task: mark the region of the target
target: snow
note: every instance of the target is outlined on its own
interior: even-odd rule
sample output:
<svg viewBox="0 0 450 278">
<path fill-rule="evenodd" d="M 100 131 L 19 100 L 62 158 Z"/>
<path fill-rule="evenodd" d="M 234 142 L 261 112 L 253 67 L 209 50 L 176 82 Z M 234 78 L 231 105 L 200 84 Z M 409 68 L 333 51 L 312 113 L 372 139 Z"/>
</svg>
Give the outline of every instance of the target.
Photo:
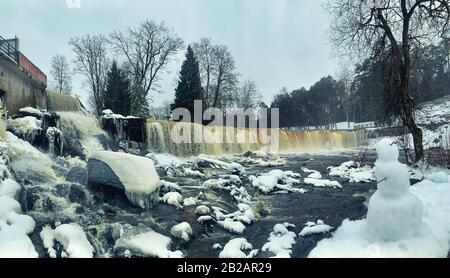
<svg viewBox="0 0 450 278">
<path fill-rule="evenodd" d="M 341 184 L 337 181 L 333 181 L 326 179 L 307 178 L 305 178 L 304 181 L 305 185 L 306 184 L 312 185 L 316 187 L 327 187 L 338 188 L 342 188 Z"/>
<path fill-rule="evenodd" d="M 265 252 L 272 252 L 275 256 L 271 258 L 290 258 L 292 251 L 292 246 L 296 243 L 295 239 L 297 235 L 293 232 L 288 230 L 288 228 L 296 226 L 289 223 L 284 223 L 282 224 L 276 224 L 273 229 L 268 239 L 268 242 L 264 244 L 261 250 Z"/>
<path fill-rule="evenodd" d="M 124 186 L 126 191 L 138 193 L 150 194 L 156 191 L 160 186 L 160 180 L 152 160 L 144 157 L 123 153 L 104 151 L 95 152 L 91 157 L 105 163 L 110 167 L 120 180 Z"/>
<path fill-rule="evenodd" d="M 222 221 L 218 221 L 219 226 L 233 233 L 240 234 L 242 234 L 246 228 L 246 226 L 241 222 L 237 220 L 234 220 L 230 218 L 226 218 Z"/>
<path fill-rule="evenodd" d="M 92 258 L 94 253 L 94 249 L 88 240 L 82 228 L 78 224 L 74 223 L 64 224 L 52 229 L 46 225 L 40 233 L 40 236 L 48 253 L 51 258 L 56 258 L 56 250 L 52 247 L 56 241 L 62 244 L 66 253 L 69 258 Z"/>
<path fill-rule="evenodd" d="M 25 107 L 18 110 L 21 112 L 32 114 L 38 116 L 40 116 L 44 113 L 42 112 L 38 109 L 31 107 Z"/>
<path fill-rule="evenodd" d="M 120 114 L 115 114 L 112 110 L 108 109 L 102 111 L 102 117 L 104 118 L 121 119 L 134 119 L 138 117 L 130 116 L 126 116 L 126 117 Z"/>
<path fill-rule="evenodd" d="M 219 258 L 252 258 L 256 255 L 257 255 L 258 250 L 252 250 L 248 255 L 243 252 L 243 251 L 247 250 L 251 250 L 253 248 L 251 244 L 244 238 L 234 238 L 236 239 L 231 239 L 223 248 L 219 255 Z M 217 247 L 213 249 L 219 248 L 218 247 L 218 245 L 213 245 Z"/>
<path fill-rule="evenodd" d="M 183 198 L 181 194 L 177 192 L 168 192 L 170 193 L 166 193 L 162 198 L 162 201 L 170 205 L 177 207 L 177 209 L 183 208 L 182 207 L 181 203 L 183 203 Z"/>
<path fill-rule="evenodd" d="M 211 221 L 213 218 L 211 216 L 205 215 L 204 216 L 200 216 L 197 220 L 197 222 L 201 223 L 202 225 L 205 222 Z"/>
<path fill-rule="evenodd" d="M 25 116 L 27 117 L 12 119 L 7 120 L 8 128 L 12 130 L 17 134 L 24 137 L 28 140 L 32 140 L 37 133 L 41 130 L 42 121 L 32 116 Z"/>
<path fill-rule="evenodd" d="M 185 222 L 183 222 L 181 223 L 176 225 L 171 228 L 171 235 L 177 238 L 183 239 L 186 242 L 190 240 L 190 236 L 191 236 L 193 232 L 191 227 L 189 223 Z"/>
<path fill-rule="evenodd" d="M 265 194 L 268 194 L 277 190 L 281 190 L 284 192 L 294 192 L 303 193 L 308 192 L 304 189 L 294 188 L 293 185 L 295 184 L 299 184 L 302 182 L 298 179 L 300 176 L 300 174 L 289 171 L 284 171 L 277 169 L 261 175 L 257 177 L 251 175 L 248 179 L 252 182 L 252 186 L 258 189 Z"/>
<path fill-rule="evenodd" d="M 14 198 L 16 197 L 18 192 L 20 191 L 22 187 L 15 181 L 9 178 L 4 180 L 0 183 L 0 196 L 8 196 L 12 198 Z"/>
<path fill-rule="evenodd" d="M 162 187 L 170 191 L 181 191 L 182 189 L 178 184 L 170 182 L 164 180 L 160 180 L 160 183 Z"/>
<path fill-rule="evenodd" d="M 217 243 L 213 245 L 213 249 L 215 250 L 219 249 L 223 249 L 222 245 L 218 243 Z"/>
<path fill-rule="evenodd" d="M 186 161 L 183 160 L 171 154 L 165 153 L 161 153 L 163 154 L 148 154 L 147 157 L 151 158 L 155 163 L 155 164 L 164 168 L 173 167 L 178 167 L 186 164 Z"/>
<path fill-rule="evenodd" d="M 183 201 L 183 206 L 186 207 L 191 206 L 195 206 L 197 203 L 197 199 L 193 197 L 188 197 L 190 198 L 185 198 Z"/>
<path fill-rule="evenodd" d="M 449 182 L 449 178 L 447 174 L 445 172 L 441 171 L 433 173 L 426 175 L 426 179 L 427 179 L 433 182 L 438 183 L 447 183 Z"/>
<path fill-rule="evenodd" d="M 189 168 L 184 168 L 184 175 L 187 176 L 203 178 L 206 177 L 204 174 L 197 170 L 193 170 Z"/>
<path fill-rule="evenodd" d="M 32 233 L 35 228 L 35 221 L 29 216 L 21 214 L 21 208 L 19 203 L 14 199 L 6 195 L 0 195 L 0 258 L 36 258 L 38 255 L 30 239 L 27 235 Z"/>
<path fill-rule="evenodd" d="M 206 215 L 210 214 L 211 210 L 206 206 L 205 205 L 201 205 L 196 208 L 194 213 L 198 215 Z"/>
<path fill-rule="evenodd" d="M 139 253 L 144 256 L 148 257 L 165 258 L 182 258 L 183 256 L 181 251 L 170 251 L 172 240 L 168 237 L 153 231 L 147 232 L 136 235 L 132 235 L 120 238 L 115 244 L 115 249 L 120 248 L 128 249 Z"/>
<path fill-rule="evenodd" d="M 353 161 L 347 161 L 336 167 L 331 167 L 333 166 L 328 167 L 330 177 L 331 176 L 335 176 L 347 178 L 351 182 L 359 183 L 360 182 L 370 182 L 375 180 L 374 171 L 370 166 L 362 166 L 358 163 Z"/>
<path fill-rule="evenodd" d="M 231 171 L 236 171 L 242 174 L 246 173 L 245 172 L 245 168 L 240 164 L 235 162 L 226 162 L 213 157 L 206 155 L 202 154 L 197 157 L 197 163 L 200 162 L 207 162 L 217 166 L 218 167 Z"/>
<path fill-rule="evenodd" d="M 318 220 L 317 223 L 312 222 L 308 222 L 304 225 L 306 225 L 299 234 L 299 236 L 304 237 L 309 235 L 318 234 L 322 234 L 330 232 L 330 231 L 334 228 L 330 226 L 325 224 L 324 223 L 322 220 Z"/>
<path fill-rule="evenodd" d="M 378 190 L 370 199 L 367 219 L 354 221 L 344 220 L 342 224 L 333 234 L 332 238 L 322 240 L 310 253 L 309 257 L 440 257 L 447 257 L 450 247 L 450 198 L 450 183 L 438 183 L 428 180 L 423 181 L 410 188 L 407 167 L 398 162 L 398 149 L 392 145 L 390 140 L 384 139 L 377 144 L 378 161 L 376 163 L 375 170 L 378 181 Z"/>
</svg>

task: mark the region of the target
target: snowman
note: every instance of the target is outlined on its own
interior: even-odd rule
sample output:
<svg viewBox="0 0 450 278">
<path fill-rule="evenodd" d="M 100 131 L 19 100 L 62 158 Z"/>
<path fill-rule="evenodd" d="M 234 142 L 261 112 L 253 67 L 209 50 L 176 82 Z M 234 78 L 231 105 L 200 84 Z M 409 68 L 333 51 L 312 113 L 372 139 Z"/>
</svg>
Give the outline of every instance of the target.
<svg viewBox="0 0 450 278">
<path fill-rule="evenodd" d="M 378 155 L 378 159 L 375 163 L 375 173 L 378 185 L 377 190 L 370 199 L 368 208 L 367 221 L 369 233 L 379 239 L 387 241 L 395 241 L 401 239 L 414 237 L 420 234 L 424 225 L 422 221 L 423 211 L 423 207 L 421 202 L 414 194 L 410 193 L 410 187 L 409 174 L 406 165 L 402 164 L 398 161 L 399 152 L 396 146 L 391 144 L 390 139 L 382 139 L 377 145 L 376 150 Z"/>
</svg>

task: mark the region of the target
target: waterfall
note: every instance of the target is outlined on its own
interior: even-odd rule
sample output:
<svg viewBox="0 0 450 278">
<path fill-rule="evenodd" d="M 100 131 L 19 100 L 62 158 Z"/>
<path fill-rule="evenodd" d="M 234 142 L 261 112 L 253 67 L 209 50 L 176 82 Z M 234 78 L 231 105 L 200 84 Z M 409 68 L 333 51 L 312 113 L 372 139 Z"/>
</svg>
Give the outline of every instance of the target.
<svg viewBox="0 0 450 278">
<path fill-rule="evenodd" d="M 174 127 L 179 123 L 168 121 L 147 120 L 147 140 L 149 150 L 160 153 L 170 153 L 177 156 L 186 156 L 197 155 L 201 153 L 214 155 L 227 154 L 234 154 L 257 150 L 268 147 L 269 144 L 263 144 L 259 133 L 253 129 L 239 129 L 228 127 L 218 127 L 202 126 L 197 124 L 185 123 L 179 124 L 187 129 L 191 134 L 186 134 L 174 132 Z M 317 130 L 318 131 L 291 131 L 279 130 L 279 152 L 291 152 L 312 150 L 353 148 L 361 146 L 365 140 L 365 130 L 345 131 Z M 205 141 L 201 143 L 194 142 L 194 131 L 196 128 L 202 130 Z M 176 143 L 171 139 L 180 140 L 185 136 L 191 139 L 191 143 Z M 208 143 L 222 137 L 222 143 Z M 261 130 L 270 136 L 273 130 Z M 239 135 L 245 139 L 244 142 L 238 142 Z M 219 132 L 223 130 L 222 134 Z"/>
<path fill-rule="evenodd" d="M 60 115 L 60 128 L 64 136 L 65 146 L 69 146 L 73 147 L 81 143 L 82 152 L 84 155 L 88 155 L 94 151 L 100 150 L 104 150 L 103 146 L 98 139 L 98 137 L 106 134 L 101 128 L 97 119 L 97 118 L 80 113 L 72 112 L 58 112 L 58 115 Z"/>
</svg>

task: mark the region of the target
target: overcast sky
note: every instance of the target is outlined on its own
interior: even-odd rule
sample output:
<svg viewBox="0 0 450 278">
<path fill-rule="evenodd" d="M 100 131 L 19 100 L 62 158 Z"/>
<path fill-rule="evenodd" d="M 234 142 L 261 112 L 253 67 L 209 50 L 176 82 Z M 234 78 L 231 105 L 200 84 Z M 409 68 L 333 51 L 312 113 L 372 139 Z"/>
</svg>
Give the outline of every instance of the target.
<svg viewBox="0 0 450 278">
<path fill-rule="evenodd" d="M 51 57 L 58 53 L 65 55 L 72 61 L 73 55 L 67 42 L 72 37 L 92 33 L 102 33 L 107 34 L 113 30 L 123 30 L 130 26 L 135 26 L 148 17 L 159 21 L 163 20 L 170 26 L 189 44 L 203 37 L 210 37 L 214 42 L 228 45 L 234 57 L 241 80 L 250 79 L 255 81 L 266 102 L 270 103 L 279 89 L 285 86 L 290 89 L 310 86 L 323 76 L 336 73 L 337 61 L 331 57 L 328 44 L 328 18 L 317 0 L 81 0 L 81 8 L 70 8 L 67 3 L 74 0 L 0 0 L 0 35 L 6 38 L 17 36 L 21 39 L 21 51 L 48 75 Z M 160 83 L 163 93 L 154 95 L 155 104 L 160 104 L 165 100 L 173 100 L 175 82 L 185 53 L 180 53 L 176 61 L 169 66 L 170 71 Z M 74 92 L 84 99 L 88 93 L 82 82 L 82 76 L 74 76 Z"/>
</svg>

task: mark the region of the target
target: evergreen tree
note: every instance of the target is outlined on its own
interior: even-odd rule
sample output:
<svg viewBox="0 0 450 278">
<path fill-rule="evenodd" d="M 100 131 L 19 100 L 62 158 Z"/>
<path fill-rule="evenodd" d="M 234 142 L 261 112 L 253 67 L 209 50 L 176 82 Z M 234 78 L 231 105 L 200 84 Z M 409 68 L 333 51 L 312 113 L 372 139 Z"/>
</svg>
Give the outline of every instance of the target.
<svg viewBox="0 0 450 278">
<path fill-rule="evenodd" d="M 104 100 L 104 109 L 111 109 L 114 113 L 121 114 L 125 116 L 130 115 L 132 102 L 130 92 L 130 82 L 125 73 L 125 72 L 120 69 L 114 60 L 111 68 L 107 75 L 107 82 L 106 89 L 103 96 Z"/>
<path fill-rule="evenodd" d="M 203 91 L 200 78 L 199 65 L 196 59 L 193 51 L 190 45 L 188 47 L 186 55 L 186 59 L 183 63 L 180 73 L 180 78 L 175 93 L 175 100 L 171 107 L 172 110 L 179 108 L 185 108 L 189 110 L 193 119 L 194 111 L 194 100 L 202 100 L 203 96 Z"/>
</svg>

